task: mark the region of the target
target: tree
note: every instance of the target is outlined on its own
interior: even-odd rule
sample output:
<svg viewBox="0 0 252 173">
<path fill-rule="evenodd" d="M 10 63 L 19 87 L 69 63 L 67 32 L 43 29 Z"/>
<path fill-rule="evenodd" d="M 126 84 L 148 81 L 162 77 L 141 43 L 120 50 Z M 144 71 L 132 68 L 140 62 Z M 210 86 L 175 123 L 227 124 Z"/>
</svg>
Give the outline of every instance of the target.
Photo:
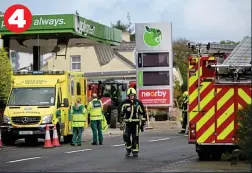
<svg viewBox="0 0 252 173">
<path fill-rule="evenodd" d="M 179 86 L 179 81 L 178 80 L 174 80 L 174 88 L 173 86 L 174 92 L 174 97 L 177 99 L 179 99 L 179 96 L 180 98 L 182 94 L 180 84 Z"/>
<path fill-rule="evenodd" d="M 10 91 L 11 85 L 12 75 L 12 71 L 11 64 L 6 51 L 2 48 L 0 50 L 0 75 L 1 73 L 0 78 L 0 98 L 8 99 L 7 98 Z"/>
<path fill-rule="evenodd" d="M 252 132 L 252 105 L 250 104 L 248 105 L 238 112 L 239 126 L 238 130 L 237 130 L 238 144 L 240 147 L 244 152 L 247 156 L 250 164 L 252 165 L 252 134 L 251 136 Z"/>
<path fill-rule="evenodd" d="M 123 32 L 128 32 L 128 26 L 127 25 L 122 23 L 121 20 L 119 20 L 115 23 L 117 24 L 111 24 L 113 29 L 114 28 L 121 30 Z"/>
<path fill-rule="evenodd" d="M 229 40 L 222 40 L 221 39 L 220 44 L 232 44 L 230 45 L 234 44 L 238 44 L 240 42 L 237 42 Z"/>
<path fill-rule="evenodd" d="M 188 42 L 191 42 L 188 40 L 184 39 L 180 38 L 182 39 L 178 39 L 174 41 L 173 42 L 173 51 L 174 57 L 173 55 L 174 66 L 177 66 L 179 69 L 182 76 L 183 81 L 183 85 L 181 87 L 181 91 L 182 93 L 187 90 L 187 76 L 188 70 L 187 72 L 188 66 L 188 62 L 187 58 L 194 52 L 192 50 L 188 48 Z"/>
<path fill-rule="evenodd" d="M 128 22 L 128 24 L 125 24 L 120 21 L 122 20 L 119 20 L 115 23 L 117 24 L 111 24 L 111 27 L 114 28 L 121 30 L 123 32 L 129 32 L 130 34 L 130 41 L 135 41 L 135 34 L 133 34 L 134 30 L 134 26 L 133 28 L 131 21 L 130 17 L 131 19 L 129 12 L 127 16 Z"/>
</svg>

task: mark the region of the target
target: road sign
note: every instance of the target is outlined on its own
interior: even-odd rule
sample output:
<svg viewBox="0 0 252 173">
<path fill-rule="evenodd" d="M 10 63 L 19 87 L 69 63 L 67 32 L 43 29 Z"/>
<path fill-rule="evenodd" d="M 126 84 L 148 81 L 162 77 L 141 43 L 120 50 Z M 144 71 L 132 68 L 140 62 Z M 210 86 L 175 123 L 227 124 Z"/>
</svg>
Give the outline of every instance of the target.
<svg viewBox="0 0 252 173">
<path fill-rule="evenodd" d="M 29 28 L 32 23 L 32 16 L 31 11 L 25 6 L 20 4 L 16 4 L 11 6 L 5 11 L 4 16 L 4 24 L 9 31 L 16 33 L 20 33 L 24 32 L 29 29 Z"/>
<path fill-rule="evenodd" d="M 171 97 L 170 99 L 171 94 L 171 90 L 166 88 L 164 89 L 138 89 L 138 99 L 142 101 L 144 105 L 149 106 L 169 105 L 171 104 Z"/>
</svg>

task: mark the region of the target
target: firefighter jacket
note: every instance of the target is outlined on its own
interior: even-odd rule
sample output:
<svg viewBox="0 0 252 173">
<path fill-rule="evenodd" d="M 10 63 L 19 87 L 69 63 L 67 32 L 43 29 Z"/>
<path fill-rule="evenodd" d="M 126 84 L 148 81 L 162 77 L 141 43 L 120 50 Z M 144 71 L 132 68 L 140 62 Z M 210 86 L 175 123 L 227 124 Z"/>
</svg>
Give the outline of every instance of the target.
<svg viewBox="0 0 252 173">
<path fill-rule="evenodd" d="M 182 102 L 182 111 L 185 111 L 186 113 L 187 109 L 188 97 L 189 96 L 184 96 Z"/>
<path fill-rule="evenodd" d="M 98 99 L 96 98 L 94 99 L 88 103 L 87 109 L 90 114 L 90 120 L 102 120 L 103 118 L 102 109 L 103 111 L 103 106 L 101 100 Z"/>
<path fill-rule="evenodd" d="M 75 127 L 84 127 L 85 125 L 86 120 L 87 116 L 87 112 L 85 107 L 82 105 L 78 105 L 80 106 L 73 106 L 71 111 L 72 117 L 72 123 L 73 121 L 72 126 Z"/>
<path fill-rule="evenodd" d="M 127 99 L 123 101 L 121 105 L 121 111 L 120 109 L 121 119 L 125 122 L 139 122 L 143 124 L 141 125 L 144 125 L 146 120 L 146 112 L 142 103 L 142 102 L 137 99 L 135 99 L 132 101 L 129 99 Z"/>
</svg>

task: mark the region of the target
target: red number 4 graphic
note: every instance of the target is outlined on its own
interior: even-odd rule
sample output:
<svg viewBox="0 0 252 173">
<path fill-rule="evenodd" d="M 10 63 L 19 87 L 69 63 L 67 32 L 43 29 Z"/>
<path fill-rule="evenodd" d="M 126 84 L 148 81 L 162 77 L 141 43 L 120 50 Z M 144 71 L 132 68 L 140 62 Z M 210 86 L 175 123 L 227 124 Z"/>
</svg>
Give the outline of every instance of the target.
<svg viewBox="0 0 252 173">
<path fill-rule="evenodd" d="M 26 6 L 20 4 L 16 4 L 9 7 L 4 14 L 4 24 L 9 31 L 16 33 L 20 33 L 24 32 L 29 29 L 29 28 L 32 23 L 32 15 L 30 11 Z"/>
</svg>

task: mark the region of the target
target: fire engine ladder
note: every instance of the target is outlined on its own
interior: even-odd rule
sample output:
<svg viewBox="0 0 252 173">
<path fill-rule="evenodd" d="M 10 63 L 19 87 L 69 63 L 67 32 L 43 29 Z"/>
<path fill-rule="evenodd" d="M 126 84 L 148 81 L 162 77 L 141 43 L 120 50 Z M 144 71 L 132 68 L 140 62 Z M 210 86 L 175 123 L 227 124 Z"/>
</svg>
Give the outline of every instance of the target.
<svg viewBox="0 0 252 173">
<path fill-rule="evenodd" d="M 239 71 L 243 69 L 251 67 L 251 37 L 246 36 L 239 44 L 238 44 L 228 57 L 224 60 L 222 64 L 217 65 L 213 65 L 210 67 L 225 68 L 232 70 L 235 76 L 235 79 L 237 76 Z"/>
</svg>

